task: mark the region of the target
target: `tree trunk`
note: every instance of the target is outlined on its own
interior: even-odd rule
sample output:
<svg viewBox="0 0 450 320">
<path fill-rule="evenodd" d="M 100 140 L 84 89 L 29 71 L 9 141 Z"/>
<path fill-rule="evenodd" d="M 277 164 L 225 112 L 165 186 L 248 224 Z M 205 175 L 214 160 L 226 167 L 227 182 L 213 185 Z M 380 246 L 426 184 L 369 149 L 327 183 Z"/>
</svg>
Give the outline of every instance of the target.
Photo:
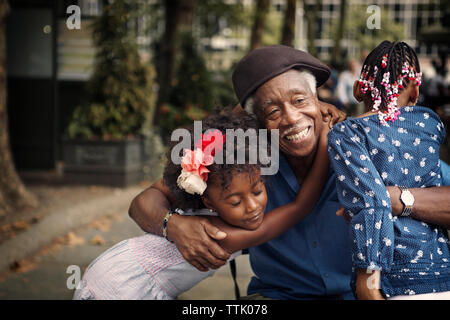
<svg viewBox="0 0 450 320">
<path fill-rule="evenodd" d="M 37 199 L 30 193 L 26 189 L 18 175 L 15 169 L 10 149 L 8 131 L 7 106 L 7 96 L 6 51 L 6 20 L 9 10 L 9 6 L 7 1 L 3 0 L 0 3 L 0 173 L 0 216 L 28 206 L 37 207 Z"/>
<path fill-rule="evenodd" d="M 296 8 L 297 0 L 287 0 L 287 5 L 285 13 L 284 22 L 282 32 L 282 37 L 281 44 L 284 45 L 289 46 L 293 46 L 293 42 L 295 35 L 296 10 Z"/>
<path fill-rule="evenodd" d="M 341 47 L 341 39 L 342 41 L 345 25 L 346 13 L 346 9 L 347 1 L 345 0 L 340 0 L 340 10 L 339 23 L 334 46 L 333 48 L 331 60 L 332 64 L 336 64 L 337 60 L 340 55 Z"/>
<path fill-rule="evenodd" d="M 159 110 L 166 100 L 168 90 L 172 77 L 174 71 L 173 68 L 176 52 L 175 40 L 177 32 L 179 20 L 178 18 L 180 1 L 178 0 L 164 0 L 165 18 L 165 30 L 162 38 L 159 44 L 159 48 L 157 70 L 159 87 L 154 123 L 157 125 Z"/>
<path fill-rule="evenodd" d="M 254 21 L 251 33 L 250 47 L 250 51 L 262 46 L 262 38 L 266 17 L 269 11 L 270 7 L 270 0 L 256 0 L 256 5 L 255 10 Z"/>
<path fill-rule="evenodd" d="M 179 48 L 181 36 L 180 35 L 185 32 L 192 32 L 193 18 L 196 5 L 196 0 L 164 0 L 165 16 L 165 31 L 159 45 L 158 64 L 158 69 L 157 67 L 159 88 L 155 114 L 154 119 L 154 124 L 158 124 L 159 108 L 166 102 L 169 89 L 171 84 L 176 70 L 177 52 Z"/>
<path fill-rule="evenodd" d="M 321 8 L 322 1 L 320 0 L 316 0 L 310 9 L 307 4 L 307 0 L 303 0 L 304 9 L 305 15 L 305 17 L 307 21 L 308 37 L 308 51 L 311 55 L 316 56 L 317 52 L 317 49 L 315 45 L 316 29 L 316 23 L 318 20 L 318 11 L 320 6 Z"/>
</svg>

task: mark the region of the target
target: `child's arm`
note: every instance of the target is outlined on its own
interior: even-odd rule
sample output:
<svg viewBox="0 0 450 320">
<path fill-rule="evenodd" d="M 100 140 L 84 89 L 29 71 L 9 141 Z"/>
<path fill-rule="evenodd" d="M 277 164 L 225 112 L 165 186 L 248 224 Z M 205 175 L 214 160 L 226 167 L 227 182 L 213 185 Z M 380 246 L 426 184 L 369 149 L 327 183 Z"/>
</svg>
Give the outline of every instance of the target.
<svg viewBox="0 0 450 320">
<path fill-rule="evenodd" d="M 229 226 L 220 219 L 216 218 L 211 220 L 219 229 L 227 233 L 227 237 L 220 241 L 220 245 L 229 252 L 233 252 L 262 244 L 279 236 L 308 215 L 314 208 L 321 194 L 327 178 L 329 166 L 329 161 L 327 151 L 327 140 L 328 126 L 324 125 L 324 128 L 321 134 L 315 159 L 312 168 L 304 182 L 300 191 L 293 202 L 273 210 L 266 214 L 260 227 L 255 230 L 248 230 Z"/>
</svg>

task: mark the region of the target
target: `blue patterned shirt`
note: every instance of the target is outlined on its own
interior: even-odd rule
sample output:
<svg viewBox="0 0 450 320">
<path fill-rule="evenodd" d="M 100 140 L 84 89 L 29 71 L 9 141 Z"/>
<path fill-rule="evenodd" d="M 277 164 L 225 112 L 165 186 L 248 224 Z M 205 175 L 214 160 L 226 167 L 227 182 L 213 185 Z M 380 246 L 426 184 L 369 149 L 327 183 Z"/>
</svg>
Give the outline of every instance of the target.
<svg viewBox="0 0 450 320">
<path fill-rule="evenodd" d="M 402 108 L 400 118 L 387 126 L 381 126 L 377 115 L 356 119 L 349 119 L 334 126 L 328 136 L 328 148 L 331 164 L 336 174 L 336 184 L 339 201 L 352 217 L 350 228 L 350 238 L 352 242 L 353 280 L 353 288 L 357 268 L 364 269 L 381 270 L 381 290 L 385 297 L 450 291 L 450 261 L 449 242 L 447 232 L 435 226 L 406 217 L 393 217 L 391 211 L 391 203 L 386 187 L 395 185 L 413 188 L 441 186 L 442 182 L 439 154 L 439 148 L 445 137 L 445 129 L 438 115 L 428 108 L 415 106 Z"/>
</svg>

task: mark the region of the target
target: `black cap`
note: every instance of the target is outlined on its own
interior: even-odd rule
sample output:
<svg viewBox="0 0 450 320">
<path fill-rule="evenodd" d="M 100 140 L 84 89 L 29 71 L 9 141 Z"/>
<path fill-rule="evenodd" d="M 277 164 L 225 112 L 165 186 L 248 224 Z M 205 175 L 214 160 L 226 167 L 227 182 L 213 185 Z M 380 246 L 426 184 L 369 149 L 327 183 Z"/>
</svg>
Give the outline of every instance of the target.
<svg viewBox="0 0 450 320">
<path fill-rule="evenodd" d="M 315 76 L 317 87 L 319 87 L 326 82 L 330 75 L 330 68 L 316 58 L 306 52 L 282 45 L 276 45 L 256 49 L 247 54 L 237 65 L 233 73 L 232 78 L 235 93 L 242 105 L 249 96 L 263 84 L 273 78 L 291 69 L 297 69 L 306 70 L 310 72 Z"/>
</svg>

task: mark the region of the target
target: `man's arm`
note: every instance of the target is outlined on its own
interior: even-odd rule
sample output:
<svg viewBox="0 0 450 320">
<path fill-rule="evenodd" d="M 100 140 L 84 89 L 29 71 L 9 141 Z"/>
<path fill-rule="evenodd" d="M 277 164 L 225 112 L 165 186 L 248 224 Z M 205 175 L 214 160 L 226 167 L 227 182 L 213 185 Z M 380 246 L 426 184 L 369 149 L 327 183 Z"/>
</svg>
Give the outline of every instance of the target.
<svg viewBox="0 0 450 320">
<path fill-rule="evenodd" d="M 225 234 L 203 217 L 172 215 L 167 224 L 167 235 L 170 240 L 174 241 L 179 251 L 187 261 L 201 271 L 207 271 L 209 267 L 215 269 L 225 264 L 230 255 L 217 244 L 215 240 L 221 240 L 227 236 Z M 160 180 L 134 198 L 129 209 L 129 216 L 145 231 L 157 235 L 162 236 L 162 231 L 163 221 L 167 213 L 171 208 L 170 204 L 172 195 L 161 179 Z"/>
<path fill-rule="evenodd" d="M 431 224 L 440 226 L 450 230 L 450 186 L 443 186 L 445 187 L 421 188 L 409 189 L 413 195 L 415 199 L 411 215 L 412 218 Z M 401 192 L 398 187 L 387 187 L 388 190 L 391 197 L 391 200 L 393 215 L 399 215 L 403 212 L 404 206 L 400 198 Z"/>
<path fill-rule="evenodd" d="M 438 225 L 449 230 L 450 230 L 450 166 L 441 160 L 441 172 L 443 187 L 409 189 L 415 198 L 414 204 L 411 215 L 415 219 L 431 224 Z M 391 200 L 394 215 L 400 215 L 404 208 L 404 206 L 400 199 L 401 191 L 396 187 L 388 187 L 388 190 L 391 196 Z"/>
<path fill-rule="evenodd" d="M 132 200 L 129 210 L 129 215 L 141 228 L 144 231 L 155 235 L 162 236 L 162 228 L 163 220 L 167 213 L 171 208 L 166 191 L 162 182 L 163 181 L 158 181 L 149 188 L 145 190 Z"/>
</svg>

